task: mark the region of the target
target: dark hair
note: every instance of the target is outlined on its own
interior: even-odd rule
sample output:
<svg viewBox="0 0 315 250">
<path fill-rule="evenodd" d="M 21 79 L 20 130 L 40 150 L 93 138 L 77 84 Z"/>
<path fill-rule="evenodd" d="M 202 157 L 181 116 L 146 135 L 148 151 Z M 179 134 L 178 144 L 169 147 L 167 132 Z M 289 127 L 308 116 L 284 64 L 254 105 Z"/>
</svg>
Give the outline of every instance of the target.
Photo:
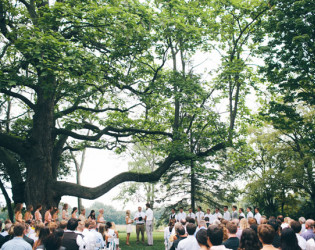
<svg viewBox="0 0 315 250">
<path fill-rule="evenodd" d="M 183 209 L 183 207 L 179 207 L 179 209 Z"/>
<path fill-rule="evenodd" d="M 226 227 L 230 234 L 236 234 L 237 230 L 237 225 L 236 224 L 232 222 L 228 222 L 226 226 Z"/>
<path fill-rule="evenodd" d="M 73 209 L 71 213 L 71 214 L 75 213 L 73 212 L 78 209 L 77 207 L 73 207 Z"/>
<path fill-rule="evenodd" d="M 78 224 L 78 220 L 74 218 L 73 218 L 69 219 L 69 220 L 67 224 L 67 229 L 73 231 L 77 228 Z"/>
<path fill-rule="evenodd" d="M 235 205 L 231 206 L 236 209 L 237 209 L 237 206 Z"/>
<path fill-rule="evenodd" d="M 252 208 L 250 207 L 247 207 L 251 212 Z"/>
<path fill-rule="evenodd" d="M 258 207 L 254 208 L 259 212 L 259 208 Z"/>
<path fill-rule="evenodd" d="M 242 230 L 242 233 L 239 246 L 240 249 L 251 250 L 257 250 L 261 249 L 259 242 L 259 240 L 257 234 L 253 229 L 249 228 Z"/>
<path fill-rule="evenodd" d="M 177 229 L 177 233 L 180 235 L 185 235 L 185 228 L 183 226 L 179 226 Z"/>
<path fill-rule="evenodd" d="M 281 215 L 280 215 L 276 217 L 278 218 L 277 219 L 281 221 L 281 223 L 284 222 L 284 217 Z"/>
<path fill-rule="evenodd" d="M 193 235 L 195 233 L 196 229 L 196 225 L 192 223 L 188 223 L 186 226 L 186 228 L 188 235 Z"/>
<path fill-rule="evenodd" d="M 295 233 L 293 229 L 288 227 L 289 228 L 285 228 L 282 230 L 280 244 L 280 249 L 285 250 L 301 250 L 300 246 L 298 245 L 298 241 Z"/>
<path fill-rule="evenodd" d="M 209 247 L 207 241 L 207 230 L 203 229 L 201 229 L 197 232 L 196 237 L 196 239 L 199 244 L 202 245 Z"/>
<path fill-rule="evenodd" d="M 146 203 L 146 207 L 151 208 L 151 207 L 150 203 Z"/>
<path fill-rule="evenodd" d="M 24 224 L 19 224 L 21 223 L 14 225 L 13 231 L 14 235 L 15 236 L 22 236 L 24 232 L 25 228 L 23 225 Z"/>
<path fill-rule="evenodd" d="M 207 231 L 207 235 L 212 245 L 217 246 L 222 244 L 223 238 L 223 230 L 221 226 L 217 225 L 212 225 L 208 227 Z"/>
<path fill-rule="evenodd" d="M 259 237 L 262 241 L 262 243 L 267 244 L 272 244 L 273 241 L 275 236 L 275 232 L 274 228 L 270 225 L 266 224 L 263 224 L 258 226 L 258 235 Z"/>
<path fill-rule="evenodd" d="M 300 223 L 297 221 L 292 221 L 290 222 L 290 226 L 294 231 L 296 233 L 300 233 L 301 229 L 302 228 Z"/>
<path fill-rule="evenodd" d="M 36 209 L 36 210 L 40 208 L 41 207 L 43 206 L 41 204 L 37 204 Z"/>
<path fill-rule="evenodd" d="M 68 206 L 68 205 L 69 204 L 65 203 L 64 202 L 62 210 L 66 210 Z"/>
<path fill-rule="evenodd" d="M 91 210 L 89 216 L 87 217 L 95 220 L 95 210 Z M 93 215 L 93 213 L 94 213 L 94 214 Z"/>
<path fill-rule="evenodd" d="M 228 206 L 224 206 L 224 208 L 228 208 Z"/>
<path fill-rule="evenodd" d="M 106 221 L 105 227 L 106 232 L 108 229 L 112 227 L 112 223 L 108 221 L 107 223 Z"/>
<path fill-rule="evenodd" d="M 258 228 L 257 224 L 253 224 L 251 225 L 250 226 L 251 230 L 252 229 L 257 233 Z"/>
<path fill-rule="evenodd" d="M 38 239 L 43 243 L 46 238 L 50 233 L 49 227 L 45 226 L 45 227 L 40 228 L 39 237 Z"/>
<path fill-rule="evenodd" d="M 195 219 L 190 217 L 187 217 L 186 220 L 188 223 L 192 223 L 195 224 Z"/>
<path fill-rule="evenodd" d="M 23 204 L 21 203 L 17 203 L 15 207 L 14 213 L 15 212 L 16 213 L 22 210 L 23 206 Z"/>
<path fill-rule="evenodd" d="M 201 206 L 197 206 L 197 209 L 198 207 L 201 211 Z"/>
<path fill-rule="evenodd" d="M 238 208 L 243 212 L 244 212 L 244 209 L 242 208 Z"/>
<path fill-rule="evenodd" d="M 172 232 L 172 230 L 174 226 L 175 223 L 174 220 L 170 220 L 169 225 L 168 223 L 169 228 L 169 232 Z"/>
<path fill-rule="evenodd" d="M 49 234 L 43 241 L 43 243 L 45 247 L 46 250 L 54 250 L 59 249 L 61 245 L 61 241 L 63 236 L 64 231 L 62 229 L 58 229 L 53 233 Z"/>
<path fill-rule="evenodd" d="M 269 219 L 269 222 L 268 220 L 267 224 L 272 226 L 274 228 L 275 232 L 278 232 L 279 227 L 279 223 L 274 219 Z"/>
<path fill-rule="evenodd" d="M 208 220 L 209 222 L 209 217 L 208 216 L 206 217 L 205 218 L 206 223 Z"/>
</svg>

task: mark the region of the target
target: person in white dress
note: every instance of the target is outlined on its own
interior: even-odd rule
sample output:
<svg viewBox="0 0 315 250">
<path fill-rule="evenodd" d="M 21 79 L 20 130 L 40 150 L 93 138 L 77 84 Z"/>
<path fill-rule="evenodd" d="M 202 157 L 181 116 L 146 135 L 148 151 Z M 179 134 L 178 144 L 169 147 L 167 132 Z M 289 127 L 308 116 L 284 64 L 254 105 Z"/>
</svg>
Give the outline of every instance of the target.
<svg viewBox="0 0 315 250">
<path fill-rule="evenodd" d="M 130 210 L 127 210 L 126 213 L 125 222 L 126 220 L 126 234 L 127 232 L 126 245 L 130 246 L 128 245 L 130 245 L 129 238 L 130 240 L 130 235 L 132 231 L 132 226 L 133 220 L 131 218 L 130 214 Z"/>
</svg>

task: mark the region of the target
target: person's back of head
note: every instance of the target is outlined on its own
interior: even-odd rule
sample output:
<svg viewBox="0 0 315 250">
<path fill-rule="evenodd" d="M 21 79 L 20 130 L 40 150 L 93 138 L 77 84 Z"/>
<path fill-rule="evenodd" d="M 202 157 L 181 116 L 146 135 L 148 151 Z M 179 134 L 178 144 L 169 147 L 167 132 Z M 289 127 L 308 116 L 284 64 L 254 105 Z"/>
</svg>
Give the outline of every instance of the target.
<svg viewBox="0 0 315 250">
<path fill-rule="evenodd" d="M 107 223 L 106 221 L 105 227 L 106 231 L 112 227 L 112 223 L 108 221 Z"/>
<path fill-rule="evenodd" d="M 62 220 L 59 225 L 59 229 L 60 228 L 64 230 L 67 228 L 67 224 L 68 222 L 64 220 Z"/>
<path fill-rule="evenodd" d="M 299 220 L 300 225 L 301 224 L 305 224 L 306 219 L 304 217 L 300 217 Z"/>
<path fill-rule="evenodd" d="M 177 232 L 179 236 L 184 236 L 186 232 L 185 233 L 185 229 L 184 226 L 180 225 L 177 229 Z"/>
<path fill-rule="evenodd" d="M 206 227 L 206 221 L 205 220 L 201 220 L 198 225 L 200 226 L 198 227 Z M 206 218 L 208 218 L 207 216 Z"/>
<path fill-rule="evenodd" d="M 46 250 L 55 250 L 60 248 L 62 240 L 63 235 L 63 231 L 62 229 L 58 229 L 53 233 L 49 234 L 43 241 L 43 242 L 45 249 Z M 60 236 L 61 234 L 61 230 L 62 232 L 62 236 Z"/>
<path fill-rule="evenodd" d="M 302 228 L 300 223 L 298 221 L 292 220 L 290 223 L 290 227 L 292 228 L 295 233 L 300 233 L 301 229 Z"/>
<path fill-rule="evenodd" d="M 88 229 L 90 225 L 90 223 L 87 219 L 85 222 L 85 228 Z"/>
<path fill-rule="evenodd" d="M 91 229 L 95 229 L 97 226 L 95 221 L 91 221 L 89 224 L 89 228 Z M 112 226 L 111 222 L 109 228 Z M 106 224 L 107 224 L 107 223 L 106 222 Z"/>
<path fill-rule="evenodd" d="M 281 221 L 282 224 L 284 222 L 284 218 L 283 215 L 279 215 L 278 214 L 277 219 Z"/>
<path fill-rule="evenodd" d="M 275 231 L 273 227 L 271 225 L 267 224 L 263 224 L 258 226 L 258 234 L 259 238 L 262 242 L 264 244 L 272 244 L 273 241 L 275 236 Z"/>
<path fill-rule="evenodd" d="M 205 229 L 201 229 L 197 232 L 196 237 L 196 239 L 199 245 L 209 247 L 207 240 L 207 230 Z"/>
<path fill-rule="evenodd" d="M 19 237 L 23 236 L 25 228 L 25 226 L 24 225 L 20 223 L 16 223 L 14 226 L 13 232 L 15 237 Z"/>
<path fill-rule="evenodd" d="M 242 230 L 242 233 L 239 245 L 239 249 L 260 249 L 259 239 L 258 238 L 257 234 L 253 229 L 249 228 Z"/>
<path fill-rule="evenodd" d="M 213 246 L 217 246 L 222 244 L 223 238 L 223 228 L 221 226 L 217 225 L 212 225 L 208 227 L 207 232 L 207 236 L 210 242 Z"/>
<path fill-rule="evenodd" d="M 69 219 L 69 220 L 67 224 L 67 229 L 72 231 L 76 230 L 76 229 L 78 225 L 78 220 L 74 218 L 73 218 Z"/>
<path fill-rule="evenodd" d="M 12 225 L 12 223 L 7 223 L 6 225 L 5 223 L 4 230 L 5 231 L 7 231 L 8 232 Z"/>
<path fill-rule="evenodd" d="M 186 220 L 185 219 L 181 219 L 181 221 L 180 221 L 183 226 L 187 225 L 186 224 Z"/>
<path fill-rule="evenodd" d="M 237 226 L 236 224 L 232 222 L 228 222 L 226 226 L 227 229 L 229 234 L 236 234 L 237 230 Z"/>
<path fill-rule="evenodd" d="M 314 227 L 314 220 L 310 219 L 308 219 L 307 221 L 306 219 L 305 226 L 307 229 L 313 229 Z"/>
<path fill-rule="evenodd" d="M 280 226 L 278 222 L 274 219 L 269 219 L 269 222 L 268 220 L 267 224 L 272 226 L 274 228 L 275 232 L 278 232 Z"/>
<path fill-rule="evenodd" d="M 195 224 L 195 219 L 190 217 L 187 217 L 186 219 L 187 223 L 191 223 Z"/>
<path fill-rule="evenodd" d="M 301 248 L 299 247 L 297 238 L 293 229 L 288 227 L 282 230 L 280 242 L 280 249 L 285 250 L 300 250 Z"/>
<path fill-rule="evenodd" d="M 192 223 L 188 223 L 186 226 L 186 228 L 188 235 L 194 235 L 194 234 L 196 230 L 196 225 Z"/>
<path fill-rule="evenodd" d="M 257 224 L 257 222 L 255 218 L 249 218 L 248 221 L 249 226 L 250 225 Z"/>
</svg>

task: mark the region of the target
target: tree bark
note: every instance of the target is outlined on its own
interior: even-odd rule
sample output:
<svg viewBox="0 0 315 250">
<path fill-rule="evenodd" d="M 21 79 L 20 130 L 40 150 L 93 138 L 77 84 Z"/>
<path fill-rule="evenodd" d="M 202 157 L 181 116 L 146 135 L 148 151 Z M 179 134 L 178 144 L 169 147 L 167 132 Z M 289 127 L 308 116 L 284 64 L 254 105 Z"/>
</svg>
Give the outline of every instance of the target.
<svg viewBox="0 0 315 250">
<path fill-rule="evenodd" d="M 14 221 L 14 216 L 13 209 L 11 203 L 12 203 L 10 198 L 0 178 L 0 188 L 3 194 L 6 201 L 8 212 L 9 217 L 12 222 Z"/>
</svg>

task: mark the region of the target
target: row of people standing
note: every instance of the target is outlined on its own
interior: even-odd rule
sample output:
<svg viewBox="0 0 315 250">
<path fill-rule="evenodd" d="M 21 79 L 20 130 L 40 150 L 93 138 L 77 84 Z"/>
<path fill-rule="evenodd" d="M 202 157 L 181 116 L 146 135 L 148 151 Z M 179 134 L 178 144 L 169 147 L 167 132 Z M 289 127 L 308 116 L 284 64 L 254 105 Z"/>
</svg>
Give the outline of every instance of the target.
<svg viewBox="0 0 315 250">
<path fill-rule="evenodd" d="M 203 212 L 201 207 L 199 206 L 197 207 L 197 211 L 195 214 L 192 209 L 193 208 L 189 208 L 188 213 L 184 212 L 184 211 L 183 207 L 180 207 L 178 212 L 177 214 L 175 208 L 171 208 L 171 213 L 169 217 L 169 220 L 174 219 L 179 222 L 187 217 L 192 218 L 196 220 L 196 221 L 198 225 L 201 220 L 209 220 L 210 224 L 212 224 L 215 220 L 223 218 L 224 219 L 228 221 L 235 219 L 250 218 L 254 218 L 258 221 L 260 222 L 261 216 L 259 212 L 259 208 L 257 206 L 255 209 L 255 215 L 253 214 L 252 209 L 251 207 L 247 207 L 247 214 L 245 217 L 244 208 L 239 208 L 238 210 L 237 206 L 233 205 L 232 207 L 232 211 L 230 214 L 228 206 L 224 206 L 223 211 L 224 211 L 222 216 L 219 208 L 216 208 L 214 213 L 212 215 L 210 208 L 208 208 L 206 213 Z"/>
</svg>

